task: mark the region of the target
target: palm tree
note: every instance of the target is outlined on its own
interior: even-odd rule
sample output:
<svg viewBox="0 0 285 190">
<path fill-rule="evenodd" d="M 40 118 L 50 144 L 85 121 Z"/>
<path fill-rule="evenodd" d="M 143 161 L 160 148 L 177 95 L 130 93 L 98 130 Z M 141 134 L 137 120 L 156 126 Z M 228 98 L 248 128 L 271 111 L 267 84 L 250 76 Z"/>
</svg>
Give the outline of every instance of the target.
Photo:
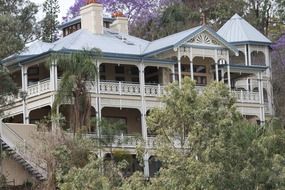
<svg viewBox="0 0 285 190">
<path fill-rule="evenodd" d="M 95 63 L 101 55 L 101 51 L 97 49 L 93 49 L 90 51 L 84 50 L 80 52 L 77 52 L 69 54 L 63 54 L 55 55 L 54 57 L 57 62 L 58 68 L 62 70 L 63 74 L 60 82 L 59 89 L 56 95 L 55 101 L 53 107 L 53 112 L 61 104 L 65 102 L 72 102 L 71 110 L 74 115 L 70 119 L 74 135 L 78 132 L 82 132 L 83 126 L 90 130 L 90 118 L 91 102 L 91 98 L 87 88 L 87 82 L 91 82 L 92 85 L 97 75 L 97 67 Z"/>
</svg>

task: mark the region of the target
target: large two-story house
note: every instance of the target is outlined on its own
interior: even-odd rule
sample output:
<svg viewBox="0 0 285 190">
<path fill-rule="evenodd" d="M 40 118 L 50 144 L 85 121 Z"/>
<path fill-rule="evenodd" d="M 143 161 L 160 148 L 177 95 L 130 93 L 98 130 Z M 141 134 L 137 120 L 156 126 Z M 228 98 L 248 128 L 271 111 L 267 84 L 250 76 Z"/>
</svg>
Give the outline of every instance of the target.
<svg viewBox="0 0 285 190">
<path fill-rule="evenodd" d="M 205 86 L 213 81 L 219 81 L 225 83 L 237 101 L 236 106 L 241 113 L 248 120 L 262 124 L 273 114 L 273 110 L 271 78 L 270 40 L 263 35 L 237 14 L 228 20 L 217 33 L 206 25 L 199 26 L 153 41 L 147 41 L 128 34 L 128 19 L 117 13 L 114 18 L 103 18 L 103 5 L 96 3 L 90 3 L 80 9 L 80 16 L 60 26 L 64 37 L 53 43 L 35 42 L 26 48 L 19 54 L 12 55 L 0 62 L 9 69 L 15 82 L 21 90 L 20 96 L 14 98 L 14 104 L 5 110 L 4 117 L 1 123 L 1 139 L 3 148 L 8 151 L 13 159 L 3 160 L 2 169 L 9 179 L 16 179 L 16 183 L 20 184 L 33 176 L 40 180 L 44 180 L 47 175 L 45 169 L 35 162 L 26 152 L 19 148 L 18 144 L 30 147 L 28 138 L 30 125 L 50 114 L 62 73 L 65 72 L 58 69 L 56 60 L 47 68 L 47 63 L 52 53 L 70 53 L 88 49 L 97 48 L 102 51 L 102 56 L 96 62 L 98 69 L 98 77 L 93 79 L 97 85 L 90 85 L 89 89 L 91 93 L 92 103 L 92 117 L 105 118 L 124 123 L 127 127 L 126 132 L 118 138 L 131 137 L 139 134 L 146 142 L 146 149 L 151 149 L 154 138 L 149 136 L 146 123 L 146 115 L 151 108 L 164 106 L 158 98 L 164 94 L 164 87 L 173 81 L 177 81 L 181 85 L 182 78 L 187 76 L 196 81 L 197 91 L 202 91 Z M 144 171 L 146 176 L 153 175 L 152 159 L 153 155 L 146 150 Z M 128 143 L 114 144 L 114 146 L 128 150 L 131 154 L 135 154 L 135 141 L 129 141 Z M 59 112 L 65 116 L 67 125 L 72 113 L 68 112 L 70 104 L 62 104 L 59 108 Z"/>
</svg>

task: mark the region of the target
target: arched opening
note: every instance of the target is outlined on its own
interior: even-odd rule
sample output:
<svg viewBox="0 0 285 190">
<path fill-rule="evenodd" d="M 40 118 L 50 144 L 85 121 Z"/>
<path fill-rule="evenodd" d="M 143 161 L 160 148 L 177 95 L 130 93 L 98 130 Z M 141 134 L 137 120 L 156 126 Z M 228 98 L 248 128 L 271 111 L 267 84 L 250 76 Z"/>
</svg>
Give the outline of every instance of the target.
<svg viewBox="0 0 285 190">
<path fill-rule="evenodd" d="M 195 57 L 193 60 L 193 70 L 194 80 L 196 81 L 196 85 L 199 86 L 205 86 L 214 80 L 215 72 L 215 70 L 211 67 L 214 66 L 215 61 L 211 58 L 207 57 Z"/>
<path fill-rule="evenodd" d="M 149 159 L 149 171 L 150 177 L 154 177 L 160 169 L 162 164 L 161 161 L 157 160 L 158 159 L 154 156 L 151 156 Z"/>
<path fill-rule="evenodd" d="M 135 83 L 139 83 L 139 72 L 138 67 L 137 67 L 133 65 L 122 65 L 107 63 L 102 63 L 99 69 L 100 81 L 105 81 L 124 82 Z"/>
<path fill-rule="evenodd" d="M 247 119 L 250 123 L 260 125 L 261 124 L 260 119 L 258 116 L 254 115 L 246 115 L 244 116 L 246 120 Z"/>
<path fill-rule="evenodd" d="M 50 119 L 51 112 L 51 108 L 50 106 L 46 106 L 35 110 L 30 111 L 29 116 L 29 120 L 30 124 L 35 124 L 40 122 L 41 120 L 46 119 Z M 51 125 L 50 126 L 46 126 L 51 129 Z"/>
<path fill-rule="evenodd" d="M 71 128 L 74 117 L 73 114 L 73 106 L 69 104 L 63 104 L 59 106 L 59 112 L 63 117 L 64 121 L 62 125 L 62 127 L 64 130 L 72 132 L 70 131 L 72 130 Z M 89 130 L 88 128 L 88 132 L 91 133 L 95 133 L 96 131 L 96 110 L 95 108 L 91 106 L 90 113 L 90 119 L 91 125 Z"/>
<path fill-rule="evenodd" d="M 50 72 L 48 68 L 45 65 L 45 63 L 40 63 L 42 64 L 35 65 L 28 67 L 27 73 L 28 75 L 28 84 L 29 86 L 35 84 L 40 81 L 49 80 L 50 76 Z"/>
<path fill-rule="evenodd" d="M 188 56 L 182 56 L 181 59 L 181 72 L 182 78 L 186 77 L 188 77 L 186 76 L 191 77 L 190 66 L 190 60 Z"/>
<path fill-rule="evenodd" d="M 3 120 L 4 123 L 24 123 L 23 118 L 23 114 L 19 114 L 11 117 L 5 118 Z"/>
<path fill-rule="evenodd" d="M 159 67 L 147 66 L 144 71 L 145 77 L 145 84 L 148 85 L 156 85 L 160 84 L 161 85 L 165 85 L 169 84 L 172 80 L 171 74 L 172 74 L 170 69 L 165 67 Z"/>
<path fill-rule="evenodd" d="M 141 114 L 139 110 L 138 109 L 128 108 L 124 108 L 104 107 L 101 112 L 102 118 L 106 119 L 108 122 L 113 123 L 121 128 L 120 133 L 126 134 L 130 134 L 134 135 L 137 134 L 141 134 L 142 131 L 141 126 Z M 126 127 L 121 127 L 123 126 L 125 126 Z"/>
<path fill-rule="evenodd" d="M 232 55 L 230 57 L 230 64 L 245 65 L 245 54 L 241 51 L 239 51 L 239 55 L 238 56 Z"/>
<path fill-rule="evenodd" d="M 104 168 L 108 170 L 111 165 L 111 167 L 113 166 L 109 163 L 112 161 L 113 161 L 116 163 L 120 162 L 124 160 L 128 163 L 127 167 L 122 170 L 124 177 L 130 177 L 133 173 L 137 171 L 141 171 L 142 173 L 143 169 L 142 166 L 141 166 L 137 157 L 135 154 L 130 154 L 127 152 L 123 150 L 115 150 L 111 153 L 109 153 L 105 154 L 103 159 L 104 161 Z"/>
<path fill-rule="evenodd" d="M 264 53 L 259 51 L 253 51 L 251 54 L 251 64 L 253 65 L 266 66 L 265 57 Z"/>
<path fill-rule="evenodd" d="M 160 84 L 161 80 L 161 69 L 160 69 L 157 67 L 147 66 L 149 67 L 146 67 L 144 71 L 145 77 L 145 84 L 148 85 L 153 85 L 153 84 L 155 85 Z"/>
</svg>

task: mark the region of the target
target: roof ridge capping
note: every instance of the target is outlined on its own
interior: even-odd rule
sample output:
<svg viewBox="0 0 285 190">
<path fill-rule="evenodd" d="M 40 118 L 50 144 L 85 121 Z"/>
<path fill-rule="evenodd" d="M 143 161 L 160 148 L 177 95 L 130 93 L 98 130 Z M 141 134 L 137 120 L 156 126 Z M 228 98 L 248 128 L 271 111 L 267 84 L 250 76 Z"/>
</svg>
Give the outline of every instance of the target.
<svg viewBox="0 0 285 190">
<path fill-rule="evenodd" d="M 221 36 L 227 41 L 234 44 L 251 44 L 266 45 L 270 45 L 272 42 L 263 34 L 259 31 L 242 17 L 236 13 L 216 32 Z"/>
<path fill-rule="evenodd" d="M 231 18 L 232 19 L 243 19 L 239 14 L 235 13 Z"/>
</svg>

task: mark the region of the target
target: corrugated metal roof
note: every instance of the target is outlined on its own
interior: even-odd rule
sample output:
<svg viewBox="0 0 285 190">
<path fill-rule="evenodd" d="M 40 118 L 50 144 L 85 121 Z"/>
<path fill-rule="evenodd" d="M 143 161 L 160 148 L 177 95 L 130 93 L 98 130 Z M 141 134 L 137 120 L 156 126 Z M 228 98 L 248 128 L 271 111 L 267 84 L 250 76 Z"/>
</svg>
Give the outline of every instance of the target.
<svg viewBox="0 0 285 190">
<path fill-rule="evenodd" d="M 254 43 L 269 44 L 272 42 L 260 32 L 251 25 L 245 20 L 237 14 L 235 14 L 231 19 L 226 22 L 217 33 L 221 36 L 227 41 L 231 43 L 236 43 L 247 44 Z"/>
<path fill-rule="evenodd" d="M 183 31 L 178 33 L 173 34 L 168 36 L 154 41 L 150 43 L 148 47 L 145 49 L 144 54 L 147 54 L 158 50 L 159 49 L 163 49 L 174 45 L 178 42 L 182 40 L 188 36 L 203 27 L 201 26 L 197 26 L 199 27 L 192 28 L 188 30 Z"/>
<path fill-rule="evenodd" d="M 141 55 L 142 51 L 150 42 L 128 35 L 115 32 L 105 28 L 104 35 L 96 35 L 84 29 L 81 29 L 55 42 L 52 50 L 57 51 L 62 50 L 60 49 L 77 50 L 97 48 L 101 50 L 102 52 L 107 53 L 129 54 L 134 55 Z"/>
<path fill-rule="evenodd" d="M 53 44 L 40 41 L 41 40 L 39 40 L 35 41 L 36 42 L 30 44 L 26 47 L 24 49 L 21 54 L 22 56 L 31 55 L 35 55 L 40 54 L 49 50 L 53 47 Z"/>
<path fill-rule="evenodd" d="M 36 41 L 31 43 L 27 45 L 26 46 L 21 52 L 17 53 L 14 54 L 2 60 L 2 62 L 9 61 L 7 60 L 17 59 L 17 61 L 19 61 L 23 59 L 34 55 L 38 55 L 43 53 L 49 51 L 54 45 L 50 43 L 46 43 L 39 40 Z"/>
<path fill-rule="evenodd" d="M 205 30 L 209 32 L 224 44 L 226 47 L 235 52 L 237 51 L 236 48 L 231 45 L 216 33 L 206 26 L 197 26 L 199 27 L 192 28 L 151 42 L 132 36 L 126 34 L 120 33 L 110 29 L 104 28 L 104 32 L 102 35 L 94 34 L 84 29 L 81 29 L 53 43 L 46 43 L 39 41 L 36 42 L 27 47 L 26 50 L 21 53 L 10 56 L 9 60 L 16 59 L 23 57 L 32 57 L 36 55 L 40 55 L 44 53 L 51 52 L 66 50 L 72 50 L 70 51 L 96 48 L 100 49 L 103 53 L 113 55 L 115 54 L 124 56 L 125 55 L 144 57 L 170 49 L 181 45 L 186 40 Z"/>
</svg>

